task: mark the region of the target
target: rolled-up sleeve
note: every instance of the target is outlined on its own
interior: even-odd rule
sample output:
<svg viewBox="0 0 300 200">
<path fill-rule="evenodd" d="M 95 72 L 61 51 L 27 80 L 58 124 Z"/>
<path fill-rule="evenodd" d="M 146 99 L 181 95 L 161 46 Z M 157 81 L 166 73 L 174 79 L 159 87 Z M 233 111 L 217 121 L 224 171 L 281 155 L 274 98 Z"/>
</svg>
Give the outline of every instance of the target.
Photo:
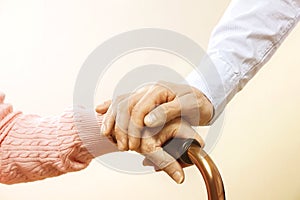
<svg viewBox="0 0 300 200">
<path fill-rule="evenodd" d="M 215 112 L 214 117 L 211 123 L 215 120 L 224 109 L 226 105 L 238 91 L 240 91 L 245 85 L 257 72 L 272 56 L 280 45 L 296 25 L 299 20 L 300 12 L 300 0 L 251 0 L 247 1 L 233 0 L 212 33 L 207 51 L 207 55 L 197 69 L 190 73 L 187 79 L 188 83 L 202 91 L 207 96 L 214 106 Z"/>
</svg>

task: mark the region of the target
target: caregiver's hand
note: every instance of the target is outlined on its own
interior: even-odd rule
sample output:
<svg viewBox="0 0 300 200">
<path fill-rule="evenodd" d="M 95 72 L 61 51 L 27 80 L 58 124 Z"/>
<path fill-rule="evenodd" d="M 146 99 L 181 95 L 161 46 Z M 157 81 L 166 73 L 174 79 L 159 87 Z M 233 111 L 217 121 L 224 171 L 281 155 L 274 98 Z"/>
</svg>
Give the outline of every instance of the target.
<svg viewBox="0 0 300 200">
<path fill-rule="evenodd" d="M 147 128 L 143 129 L 142 133 L 142 137 L 140 145 L 136 150 L 139 153 L 143 154 L 146 158 L 143 165 L 153 165 L 158 170 L 162 170 L 166 172 L 174 181 L 178 183 L 182 183 L 184 179 L 184 173 L 182 167 L 173 157 L 163 150 L 162 145 L 167 141 L 173 138 L 193 138 L 197 140 L 203 148 L 204 144 L 202 139 L 194 129 L 185 121 L 179 118 L 169 121 L 160 131 L 160 128 Z"/>
<path fill-rule="evenodd" d="M 102 133 L 105 135 L 110 135 L 114 129 L 119 150 L 135 150 L 139 148 L 141 140 L 141 132 L 144 127 L 156 127 L 161 126 L 173 119 L 181 116 L 192 125 L 207 125 L 213 115 L 213 107 L 211 103 L 203 93 L 197 89 L 188 85 L 178 84 L 160 81 L 158 83 L 146 86 L 135 93 L 120 96 L 112 101 L 112 103 L 109 101 L 104 103 L 96 108 L 96 111 L 101 114 L 107 113 L 102 126 Z"/>
</svg>

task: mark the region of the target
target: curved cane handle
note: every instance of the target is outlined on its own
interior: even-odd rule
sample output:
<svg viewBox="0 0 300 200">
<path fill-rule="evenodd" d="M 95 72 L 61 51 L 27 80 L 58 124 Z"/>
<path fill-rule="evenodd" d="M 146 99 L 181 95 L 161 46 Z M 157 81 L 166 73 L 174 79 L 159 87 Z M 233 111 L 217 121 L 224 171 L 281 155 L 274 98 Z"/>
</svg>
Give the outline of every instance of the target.
<svg viewBox="0 0 300 200">
<path fill-rule="evenodd" d="M 201 173 L 205 182 L 208 196 L 208 200 L 225 200 L 225 192 L 223 183 L 222 178 L 216 166 L 208 154 L 202 149 L 200 145 L 196 140 L 192 139 L 184 139 L 174 138 L 165 144 L 164 147 L 165 151 L 166 151 L 174 157 L 180 162 L 191 164 L 195 164 Z"/>
<path fill-rule="evenodd" d="M 205 182 L 209 200 L 225 200 L 225 192 L 223 183 L 222 178 L 216 166 L 208 154 L 202 149 L 198 146 L 192 143 L 188 150 L 188 155 L 190 159 L 197 167 L 200 171 L 203 177 Z"/>
</svg>

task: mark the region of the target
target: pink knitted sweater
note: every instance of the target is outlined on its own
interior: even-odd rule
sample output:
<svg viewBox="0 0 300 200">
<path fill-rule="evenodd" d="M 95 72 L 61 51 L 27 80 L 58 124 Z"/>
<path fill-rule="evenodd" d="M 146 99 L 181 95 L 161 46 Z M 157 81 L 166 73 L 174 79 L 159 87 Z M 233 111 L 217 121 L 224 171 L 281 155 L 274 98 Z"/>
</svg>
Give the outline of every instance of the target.
<svg viewBox="0 0 300 200">
<path fill-rule="evenodd" d="M 65 173 L 85 169 L 94 157 L 102 155 L 111 152 L 116 151 L 116 147 L 107 138 L 100 135 L 100 129 L 102 116 L 98 116 L 92 111 L 79 107 L 67 110 L 60 115 L 49 117 L 42 117 L 35 115 L 26 115 L 19 112 L 14 112 L 11 105 L 4 103 L 4 94 L 0 92 L 0 183 L 10 184 L 40 180 L 49 177 L 58 176 Z"/>
</svg>

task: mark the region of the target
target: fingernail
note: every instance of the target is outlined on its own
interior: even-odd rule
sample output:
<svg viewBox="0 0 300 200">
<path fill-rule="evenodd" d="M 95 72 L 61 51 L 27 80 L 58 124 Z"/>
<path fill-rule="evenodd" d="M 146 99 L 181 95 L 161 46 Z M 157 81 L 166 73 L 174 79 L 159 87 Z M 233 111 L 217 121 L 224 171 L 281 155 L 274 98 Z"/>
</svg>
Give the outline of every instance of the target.
<svg viewBox="0 0 300 200">
<path fill-rule="evenodd" d="M 173 179 L 179 184 L 181 184 L 183 181 L 183 177 L 179 171 L 176 171 L 173 175 Z"/>
<path fill-rule="evenodd" d="M 157 117 L 153 114 L 150 114 L 146 116 L 144 120 L 145 120 L 145 124 L 150 125 L 155 122 L 156 118 Z"/>
</svg>

